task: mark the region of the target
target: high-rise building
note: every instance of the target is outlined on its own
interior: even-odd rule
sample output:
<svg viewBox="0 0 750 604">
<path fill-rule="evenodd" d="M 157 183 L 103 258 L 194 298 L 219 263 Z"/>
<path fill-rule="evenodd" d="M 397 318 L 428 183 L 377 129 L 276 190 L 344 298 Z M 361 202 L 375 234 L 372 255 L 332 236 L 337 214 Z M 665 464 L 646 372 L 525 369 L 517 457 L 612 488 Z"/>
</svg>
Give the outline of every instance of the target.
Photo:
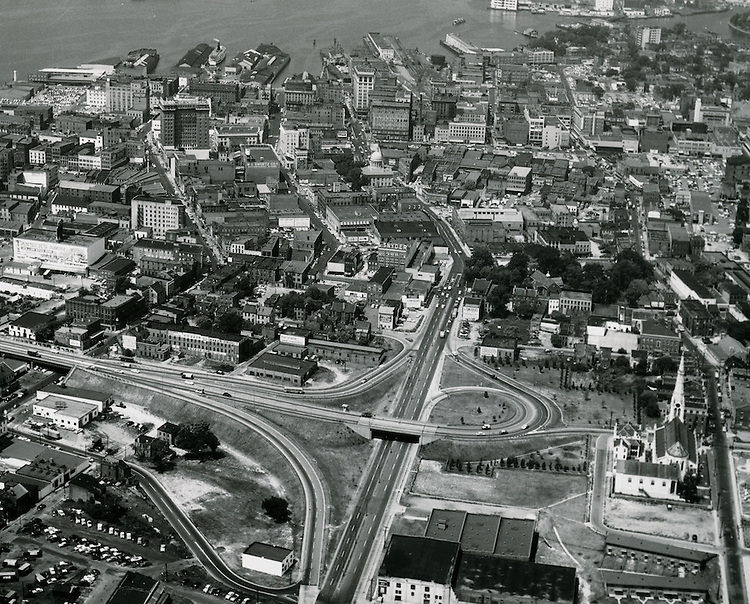
<svg viewBox="0 0 750 604">
<path fill-rule="evenodd" d="M 660 44 L 661 40 L 661 28 L 657 28 L 646 26 L 636 29 L 636 42 L 640 48 L 645 49 L 650 44 Z"/>
<path fill-rule="evenodd" d="M 162 143 L 165 147 L 189 149 L 209 149 L 209 122 L 211 106 L 209 100 L 200 98 L 178 96 L 171 99 L 162 101 L 161 105 L 162 109 L 161 132 Z"/>
<path fill-rule="evenodd" d="M 614 0 L 595 0 L 595 10 L 599 12 L 609 12 L 613 10 L 614 6 Z"/>
<path fill-rule="evenodd" d="M 351 72 L 352 79 L 354 110 L 360 112 L 366 112 L 369 106 L 370 94 L 374 87 L 376 71 L 375 67 L 368 61 L 352 61 Z"/>
<path fill-rule="evenodd" d="M 131 228 L 136 229 L 140 227 L 152 228 L 152 237 L 164 239 L 167 231 L 177 230 L 185 226 L 185 215 L 184 206 L 176 199 L 165 197 L 137 196 L 131 201 Z"/>
<path fill-rule="evenodd" d="M 284 120 L 280 125 L 279 135 L 276 148 L 279 156 L 287 169 L 293 169 L 295 170 L 306 167 L 310 145 L 310 133 L 309 129 L 290 121 Z"/>
</svg>

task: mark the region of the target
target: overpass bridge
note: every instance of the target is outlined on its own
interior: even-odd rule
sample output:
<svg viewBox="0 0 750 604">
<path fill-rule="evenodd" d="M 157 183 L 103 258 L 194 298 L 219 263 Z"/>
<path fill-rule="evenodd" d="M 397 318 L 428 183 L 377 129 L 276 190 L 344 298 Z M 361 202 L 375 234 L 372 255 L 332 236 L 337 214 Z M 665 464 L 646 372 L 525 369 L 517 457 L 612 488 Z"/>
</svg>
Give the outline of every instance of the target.
<svg viewBox="0 0 750 604">
<path fill-rule="evenodd" d="M 420 422 L 394 418 L 369 418 L 360 416 L 353 422 L 345 422 L 353 431 L 367 439 L 393 440 L 421 444 L 427 444 L 441 438 L 438 434 L 438 426 L 433 424 L 424 424 Z"/>
</svg>

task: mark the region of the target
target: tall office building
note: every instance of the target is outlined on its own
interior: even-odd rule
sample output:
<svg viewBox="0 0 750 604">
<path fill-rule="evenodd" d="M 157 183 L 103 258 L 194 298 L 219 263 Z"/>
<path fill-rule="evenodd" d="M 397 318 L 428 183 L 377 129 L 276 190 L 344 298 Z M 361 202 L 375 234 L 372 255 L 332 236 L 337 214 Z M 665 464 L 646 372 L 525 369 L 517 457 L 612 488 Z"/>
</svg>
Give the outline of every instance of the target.
<svg viewBox="0 0 750 604">
<path fill-rule="evenodd" d="M 294 122 L 285 119 L 281 122 L 276 149 L 279 156 L 287 169 L 296 170 L 305 168 L 307 164 L 310 145 L 310 132 L 308 128 L 299 125 Z"/>
<path fill-rule="evenodd" d="M 636 34 L 636 42 L 640 48 L 645 49 L 650 44 L 656 45 L 661 43 L 661 28 L 657 28 L 645 26 L 637 29 Z"/>
<path fill-rule="evenodd" d="M 162 112 L 161 135 L 163 146 L 170 148 L 195 149 L 209 149 L 209 143 L 210 103 L 208 99 L 193 97 L 185 97 L 178 96 L 161 102 Z"/>
<path fill-rule="evenodd" d="M 374 88 L 375 80 L 376 70 L 373 64 L 366 60 L 357 60 L 352 62 L 351 69 L 354 109 L 358 112 L 365 112 L 369 109 L 370 94 Z"/>
<path fill-rule="evenodd" d="M 152 237 L 163 239 L 167 231 L 176 230 L 185 226 L 185 209 L 179 200 L 166 197 L 136 196 L 131 203 L 131 228 L 136 229 L 140 227 L 152 228 Z"/>
<path fill-rule="evenodd" d="M 599 12 L 609 12 L 613 10 L 614 6 L 614 0 L 595 0 L 595 10 Z"/>
</svg>

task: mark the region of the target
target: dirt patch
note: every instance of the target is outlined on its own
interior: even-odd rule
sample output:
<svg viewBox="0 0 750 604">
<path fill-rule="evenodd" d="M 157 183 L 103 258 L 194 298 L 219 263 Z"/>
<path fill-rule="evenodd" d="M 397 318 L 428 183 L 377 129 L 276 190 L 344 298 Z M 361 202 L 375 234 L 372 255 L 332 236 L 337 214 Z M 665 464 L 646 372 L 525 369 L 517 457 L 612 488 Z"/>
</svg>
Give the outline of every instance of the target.
<svg viewBox="0 0 750 604">
<path fill-rule="evenodd" d="M 630 500 L 617 497 L 608 497 L 605 504 L 604 516 L 605 524 L 612 528 L 691 541 L 693 535 L 697 535 L 697 541 L 702 543 L 713 544 L 716 538 L 713 518 L 710 511 L 703 509 L 673 505 L 670 511 L 664 503 L 649 503 Z"/>
<path fill-rule="evenodd" d="M 299 553 L 305 510 L 302 488 L 292 469 L 267 440 L 224 416 L 164 395 L 80 371 L 71 378 L 70 385 L 117 393 L 117 400 L 125 402 L 126 407 L 117 411 L 136 413 L 140 407 L 151 417 L 176 422 L 207 421 L 219 439 L 226 456 L 217 460 L 193 461 L 179 458 L 176 469 L 158 477 L 174 487 L 173 496 L 184 502 L 185 508 L 195 524 L 217 548 L 227 563 L 238 571 L 241 567 L 239 553 L 252 541 L 259 540 L 294 549 Z M 262 512 L 261 503 L 264 498 L 277 494 L 286 498 L 293 513 L 290 524 L 276 525 Z M 265 584 L 273 584 L 271 576 L 246 574 Z M 287 575 L 279 585 L 290 581 Z"/>
</svg>

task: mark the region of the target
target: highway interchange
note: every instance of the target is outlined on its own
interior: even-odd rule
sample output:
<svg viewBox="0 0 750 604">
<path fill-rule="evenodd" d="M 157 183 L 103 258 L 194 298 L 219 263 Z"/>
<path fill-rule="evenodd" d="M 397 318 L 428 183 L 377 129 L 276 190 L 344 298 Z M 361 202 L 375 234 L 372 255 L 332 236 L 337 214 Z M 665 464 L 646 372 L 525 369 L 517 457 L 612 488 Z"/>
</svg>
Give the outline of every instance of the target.
<svg viewBox="0 0 750 604">
<path fill-rule="evenodd" d="M 115 359 L 95 358 L 0 336 L 0 352 L 64 369 L 76 367 L 170 396 L 228 418 L 240 426 L 265 438 L 283 457 L 299 480 L 305 499 L 304 528 L 299 556 L 300 581 L 280 589 L 254 583 L 230 567 L 154 476 L 143 467 L 133 466 L 143 488 L 213 578 L 233 589 L 284 602 L 297 601 L 327 603 L 352 602 L 366 588 L 379 554 L 393 501 L 397 501 L 417 453 L 419 443 L 438 438 L 491 441 L 523 438 L 530 434 L 567 435 L 604 434 L 604 430 L 562 427 L 562 413 L 555 403 L 529 387 L 489 367 L 463 351 L 446 352 L 447 338 L 463 286 L 461 277 L 467 259 L 453 232 L 438 220 L 434 220 L 443 237 L 449 244 L 452 260 L 450 268 L 435 296 L 419 334 L 384 364 L 357 379 L 325 388 L 286 388 L 244 376 L 226 375 L 191 368 L 189 380 L 183 376 L 185 367 L 141 361 L 130 367 Z M 278 412 L 304 420 L 344 423 L 361 434 L 363 428 L 391 438 L 376 439 L 372 454 L 360 482 L 347 522 L 334 536 L 330 532 L 330 489 L 313 456 L 302 445 L 257 412 Z M 428 422 L 431 410 L 439 399 L 430 394 L 435 381 L 439 379 L 442 363 L 458 363 L 465 371 L 493 385 L 449 388 L 443 392 L 490 390 L 503 397 L 511 412 L 506 420 L 485 431 L 469 426 L 439 425 Z M 347 405 L 368 392 L 395 379 L 404 374 L 389 417 L 365 417 L 348 409 Z M 595 490 L 592 521 L 597 529 L 597 509 L 602 490 Z M 595 480 L 601 480 L 604 462 L 599 454 L 595 466 Z M 334 554 L 326 560 L 329 542 Z"/>
<path fill-rule="evenodd" d="M 303 574 L 300 583 L 320 590 L 318 603 L 353 601 L 390 503 L 400 484 L 417 443 L 398 440 L 377 440 L 348 522 L 336 537 L 335 553 L 330 561 L 324 560 L 328 541 L 329 505 L 326 485 L 312 455 L 293 439 L 254 411 L 275 411 L 306 419 L 362 425 L 383 432 L 406 435 L 428 431 L 436 438 L 466 439 L 510 439 L 541 430 L 549 434 L 581 432 L 551 429 L 561 418 L 555 404 L 514 380 L 490 370 L 467 354 L 445 355 L 446 362 L 456 362 L 479 377 L 492 378 L 498 383 L 493 389 L 504 396 L 515 409 L 510 422 L 477 435 L 476 427 L 431 425 L 427 420 L 431 411 L 430 389 L 439 372 L 446 342 L 444 332 L 450 329 L 453 313 L 459 302 L 465 257 L 452 232 L 436 220 L 443 237 L 451 244 L 452 264 L 417 340 L 366 377 L 320 390 L 306 388 L 303 394 L 242 376 L 222 375 L 194 370 L 187 388 L 181 367 L 143 362 L 127 369 L 117 360 L 85 357 L 58 349 L 35 347 L 37 361 L 64 368 L 78 367 L 172 396 L 223 415 L 266 438 L 290 464 L 301 483 L 306 500 L 304 530 L 299 564 Z M 230 569 L 155 478 L 141 467 L 136 470 L 148 493 L 211 575 L 231 587 L 268 595 L 287 602 L 299 584 L 275 590 L 253 583 Z M 365 418 L 341 408 L 343 404 L 398 375 L 406 373 L 390 417 Z M 31 345 L 5 337 L 0 340 L 0 352 L 26 358 Z"/>
</svg>

